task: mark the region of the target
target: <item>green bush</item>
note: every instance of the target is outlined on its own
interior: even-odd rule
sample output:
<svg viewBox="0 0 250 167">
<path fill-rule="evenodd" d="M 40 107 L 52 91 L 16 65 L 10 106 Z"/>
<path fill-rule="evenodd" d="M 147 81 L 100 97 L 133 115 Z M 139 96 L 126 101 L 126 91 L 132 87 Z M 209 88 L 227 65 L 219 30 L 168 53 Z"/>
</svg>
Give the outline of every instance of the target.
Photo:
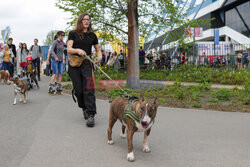
<svg viewBox="0 0 250 167">
<path fill-rule="evenodd" d="M 246 96 L 248 97 L 243 98 L 243 104 L 248 105 L 250 105 L 250 96 Z"/>
<path fill-rule="evenodd" d="M 122 90 L 118 89 L 111 89 L 109 90 L 108 91 L 109 97 L 112 99 L 118 97 L 125 97 L 126 96 Z M 129 95 L 131 92 L 131 90 L 126 88 L 123 88 L 123 90 L 125 90 Z"/>
<path fill-rule="evenodd" d="M 201 100 L 199 99 L 203 96 L 201 92 L 197 91 L 195 91 L 194 93 L 193 91 L 191 98 L 192 96 L 192 100 L 197 100 L 195 101 Z"/>
<path fill-rule="evenodd" d="M 182 100 L 185 98 L 184 90 L 182 89 L 177 89 L 176 91 L 176 95 L 177 99 Z"/>
<path fill-rule="evenodd" d="M 151 70 L 153 69 L 142 71 L 140 73 L 140 79 L 148 79 L 155 80 L 170 81 L 189 82 L 193 82 L 204 83 L 202 86 L 208 87 L 204 89 L 209 89 L 209 84 L 214 83 L 227 84 L 236 85 L 234 84 L 243 85 L 246 81 L 250 80 L 250 68 L 237 70 L 227 69 L 223 67 L 214 69 L 214 68 L 207 67 L 203 66 L 188 65 L 184 65 L 177 68 L 173 70 L 174 71 L 157 69 Z M 103 68 L 104 71 L 113 79 L 126 79 L 127 75 L 126 72 L 119 72 L 109 68 Z M 107 79 L 107 77 L 99 71 L 97 71 L 94 76 L 98 79 Z"/>
<path fill-rule="evenodd" d="M 205 91 L 212 89 L 211 88 L 211 83 L 205 82 L 201 83 L 199 86 L 200 90 Z"/>
<path fill-rule="evenodd" d="M 213 103 L 217 103 L 219 100 L 217 98 L 209 97 L 208 100 L 208 102 Z"/>
<path fill-rule="evenodd" d="M 72 81 L 71 80 L 69 74 L 66 72 L 63 73 L 62 82 Z"/>
<path fill-rule="evenodd" d="M 193 104 L 193 107 L 196 108 L 201 108 L 202 107 L 201 104 L 198 104 L 197 103 Z"/>
<path fill-rule="evenodd" d="M 212 91 L 212 95 L 218 99 L 221 100 L 226 100 L 224 101 L 230 100 L 231 95 L 232 97 L 232 92 L 229 90 L 225 88 L 223 88 L 221 89 Z"/>
</svg>

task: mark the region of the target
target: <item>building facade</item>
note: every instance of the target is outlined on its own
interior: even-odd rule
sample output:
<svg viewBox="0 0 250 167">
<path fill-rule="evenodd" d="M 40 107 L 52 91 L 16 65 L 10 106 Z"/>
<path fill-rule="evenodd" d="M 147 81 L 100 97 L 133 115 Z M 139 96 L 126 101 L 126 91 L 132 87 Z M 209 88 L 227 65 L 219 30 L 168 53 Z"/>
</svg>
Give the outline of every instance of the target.
<svg viewBox="0 0 250 167">
<path fill-rule="evenodd" d="M 214 18 L 210 23 L 210 25 L 202 25 L 203 32 L 201 37 L 196 37 L 195 41 L 198 45 L 200 41 L 201 44 L 207 43 L 211 44 L 214 40 L 214 31 L 215 29 L 219 30 L 219 41 L 224 44 L 237 45 L 243 46 L 235 49 L 236 50 L 249 50 L 250 48 L 250 0 L 204 0 L 200 3 L 187 11 L 188 17 L 190 19 L 210 19 Z M 174 46 L 170 45 L 177 42 L 174 34 L 179 32 L 184 34 L 184 28 L 177 28 L 173 30 L 172 29 L 170 35 L 166 36 L 165 34 L 157 37 L 155 39 L 149 38 L 149 40 L 145 42 L 144 47 L 147 51 L 155 48 L 159 51 L 168 49 Z M 187 39 L 188 42 L 192 43 L 192 37 L 189 42 Z M 196 0 L 191 0 L 191 3 Z M 171 33 L 173 34 L 171 37 Z"/>
</svg>

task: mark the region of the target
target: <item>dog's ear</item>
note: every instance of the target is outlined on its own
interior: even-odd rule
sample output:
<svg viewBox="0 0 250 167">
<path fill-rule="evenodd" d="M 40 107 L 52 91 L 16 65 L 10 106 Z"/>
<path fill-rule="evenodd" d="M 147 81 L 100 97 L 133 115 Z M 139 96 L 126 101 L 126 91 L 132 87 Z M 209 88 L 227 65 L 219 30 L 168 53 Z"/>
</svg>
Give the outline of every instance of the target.
<svg viewBox="0 0 250 167">
<path fill-rule="evenodd" d="M 156 97 L 154 101 L 154 103 L 158 108 L 158 97 Z"/>
<path fill-rule="evenodd" d="M 140 102 L 143 102 L 144 100 L 144 93 L 141 93 L 140 96 Z"/>
</svg>

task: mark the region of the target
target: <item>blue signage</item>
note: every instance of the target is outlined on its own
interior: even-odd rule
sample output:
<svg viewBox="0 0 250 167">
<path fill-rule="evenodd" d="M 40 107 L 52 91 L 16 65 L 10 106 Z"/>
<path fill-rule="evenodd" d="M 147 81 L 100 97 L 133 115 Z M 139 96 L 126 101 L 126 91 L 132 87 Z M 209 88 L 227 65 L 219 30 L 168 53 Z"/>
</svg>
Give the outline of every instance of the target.
<svg viewBox="0 0 250 167">
<path fill-rule="evenodd" d="M 219 44 L 219 31 L 220 30 L 216 29 L 214 31 L 214 44 L 217 45 Z"/>
</svg>

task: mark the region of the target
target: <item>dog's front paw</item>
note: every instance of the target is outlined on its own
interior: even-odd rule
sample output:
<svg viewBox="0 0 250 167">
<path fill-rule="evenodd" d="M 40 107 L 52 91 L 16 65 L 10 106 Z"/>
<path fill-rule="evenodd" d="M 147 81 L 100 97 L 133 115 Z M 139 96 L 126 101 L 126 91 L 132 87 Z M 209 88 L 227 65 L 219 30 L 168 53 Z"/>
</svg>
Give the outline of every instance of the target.
<svg viewBox="0 0 250 167">
<path fill-rule="evenodd" d="M 13 105 L 16 105 L 16 98 L 13 103 Z"/>
<path fill-rule="evenodd" d="M 146 144 L 143 148 L 143 152 L 146 153 L 152 152 L 151 151 L 148 145 Z"/>
<path fill-rule="evenodd" d="M 134 154 L 135 153 L 131 152 L 127 154 L 127 160 L 131 162 L 133 162 L 135 160 L 134 155 Z"/>
<path fill-rule="evenodd" d="M 24 101 L 22 102 L 25 104 L 28 102 Z"/>
<path fill-rule="evenodd" d="M 113 145 L 114 144 L 113 140 L 109 140 L 107 143 L 110 145 Z"/>
</svg>

